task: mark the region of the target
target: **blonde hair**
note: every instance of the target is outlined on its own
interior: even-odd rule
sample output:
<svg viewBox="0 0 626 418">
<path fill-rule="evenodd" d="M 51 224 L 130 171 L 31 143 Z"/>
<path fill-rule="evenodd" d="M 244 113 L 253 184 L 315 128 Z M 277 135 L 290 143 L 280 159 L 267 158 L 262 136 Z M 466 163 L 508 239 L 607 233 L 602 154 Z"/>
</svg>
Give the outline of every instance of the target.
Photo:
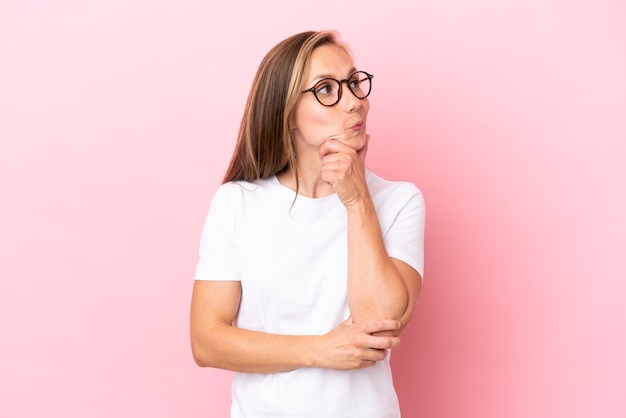
<svg viewBox="0 0 626 418">
<path fill-rule="evenodd" d="M 260 64 L 253 82 L 245 108 L 240 127 L 237 144 L 222 183 L 238 180 L 252 181 L 281 173 L 289 168 L 293 169 L 296 175 L 296 194 L 299 188 L 294 140 L 291 130 L 291 123 L 301 93 L 304 89 L 305 77 L 313 51 L 322 45 L 331 44 L 340 46 L 348 51 L 347 47 L 339 42 L 339 35 L 333 31 L 323 31 L 317 32 L 309 31 L 294 35 L 280 42 L 269 51 Z"/>
</svg>

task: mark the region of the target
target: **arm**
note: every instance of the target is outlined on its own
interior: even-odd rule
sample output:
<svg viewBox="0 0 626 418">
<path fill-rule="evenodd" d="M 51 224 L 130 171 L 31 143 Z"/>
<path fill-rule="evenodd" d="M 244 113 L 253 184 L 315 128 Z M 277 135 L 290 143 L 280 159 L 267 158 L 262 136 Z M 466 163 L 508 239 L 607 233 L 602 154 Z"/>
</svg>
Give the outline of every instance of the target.
<svg viewBox="0 0 626 418">
<path fill-rule="evenodd" d="M 355 322 L 376 318 L 392 318 L 401 321 L 403 328 L 412 316 L 421 285 L 421 278 L 418 272 L 407 264 L 397 259 L 392 258 L 387 254 L 374 204 L 370 195 L 365 176 L 365 156 L 367 152 L 367 144 L 359 151 L 337 140 L 328 140 L 320 147 L 320 156 L 322 160 L 322 178 L 331 184 L 346 208 L 348 221 L 348 300 L 352 316 Z M 400 334 L 398 330 L 394 335 Z"/>
<path fill-rule="evenodd" d="M 412 315 L 421 287 L 421 278 L 418 272 L 406 263 L 388 256 L 373 203 L 369 197 L 361 203 L 348 209 L 348 299 L 352 315 L 356 322 L 373 318 L 391 318 L 399 320 L 402 324 L 402 329 L 406 326 Z"/>
<path fill-rule="evenodd" d="M 395 348 L 399 343 L 399 339 L 392 337 L 374 336 L 370 335 L 379 332 L 392 332 L 398 329 L 400 325 L 396 320 L 385 320 L 369 321 L 358 324 L 346 321 L 325 335 L 317 336 L 301 336 L 279 335 L 241 329 L 232 325 L 237 313 L 241 294 L 241 284 L 236 281 L 203 281 L 197 280 L 194 284 L 191 306 L 191 342 L 194 359 L 199 366 L 220 368 L 242 372 L 265 373 L 285 371 L 303 367 L 318 367 L 338 369 L 356 369 L 370 366 L 385 358 L 387 348 Z"/>
</svg>

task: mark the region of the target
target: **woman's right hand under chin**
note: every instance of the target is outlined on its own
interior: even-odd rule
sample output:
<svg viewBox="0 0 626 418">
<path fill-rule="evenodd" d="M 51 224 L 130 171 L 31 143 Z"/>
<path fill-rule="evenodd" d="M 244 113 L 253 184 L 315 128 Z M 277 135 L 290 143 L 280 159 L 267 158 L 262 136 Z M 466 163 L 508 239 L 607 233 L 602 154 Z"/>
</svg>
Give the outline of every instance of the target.
<svg viewBox="0 0 626 418">
<path fill-rule="evenodd" d="M 369 192 L 365 176 L 365 159 L 367 152 L 369 139 L 369 135 L 366 135 L 362 146 L 358 149 L 349 144 L 339 139 L 331 138 L 322 143 L 319 152 L 322 163 L 322 168 L 321 175 L 322 179 L 331 184 L 335 192 L 346 208 L 355 207 L 370 198 Z"/>
</svg>

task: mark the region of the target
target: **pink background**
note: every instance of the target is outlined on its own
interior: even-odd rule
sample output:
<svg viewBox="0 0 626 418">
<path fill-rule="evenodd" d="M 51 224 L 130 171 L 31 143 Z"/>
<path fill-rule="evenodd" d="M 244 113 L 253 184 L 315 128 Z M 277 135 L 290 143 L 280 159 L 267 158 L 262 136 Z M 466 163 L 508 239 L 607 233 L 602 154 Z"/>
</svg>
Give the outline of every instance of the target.
<svg viewBox="0 0 626 418">
<path fill-rule="evenodd" d="M 280 39 L 302 30 L 336 28 L 355 51 L 357 66 L 375 74 L 369 127 L 372 138 L 368 166 L 387 178 L 413 180 L 423 191 L 427 200 L 426 271 L 423 291 L 414 319 L 392 359 L 405 418 L 626 417 L 626 348 L 625 278 L 626 220 L 626 8 L 622 0 L 456 0 L 403 2 L 286 1 L 240 2 L 124 0 L 4 1 L 0 5 L 0 417 L 227 417 L 231 373 L 194 366 L 188 342 L 188 309 L 200 231 L 209 202 L 230 157 L 250 83 L 263 54 Z"/>
</svg>

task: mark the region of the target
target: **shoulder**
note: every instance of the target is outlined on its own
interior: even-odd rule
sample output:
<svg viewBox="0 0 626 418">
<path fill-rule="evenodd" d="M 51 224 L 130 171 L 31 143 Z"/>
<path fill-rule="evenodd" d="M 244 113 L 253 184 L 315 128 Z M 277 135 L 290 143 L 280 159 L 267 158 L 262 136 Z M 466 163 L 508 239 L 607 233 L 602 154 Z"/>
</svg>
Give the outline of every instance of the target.
<svg viewBox="0 0 626 418">
<path fill-rule="evenodd" d="M 215 192 L 212 199 L 212 206 L 218 206 L 230 210 L 235 210 L 238 208 L 259 208 L 269 205 L 276 205 L 283 201 L 281 190 L 275 177 L 270 177 L 252 181 L 233 181 L 225 183 L 219 186 Z"/>
<path fill-rule="evenodd" d="M 366 173 L 366 177 L 369 189 L 373 199 L 377 203 L 387 202 L 391 200 L 401 204 L 408 202 L 409 200 L 413 200 L 422 205 L 424 204 L 424 198 L 422 193 L 414 183 L 403 181 L 393 181 L 387 180 L 368 170 Z"/>
<path fill-rule="evenodd" d="M 248 194 L 261 192 L 272 188 L 272 178 L 265 178 L 254 181 L 246 181 L 240 180 L 227 182 L 220 185 L 215 192 L 214 197 L 219 199 L 230 198 L 243 197 Z"/>
</svg>

